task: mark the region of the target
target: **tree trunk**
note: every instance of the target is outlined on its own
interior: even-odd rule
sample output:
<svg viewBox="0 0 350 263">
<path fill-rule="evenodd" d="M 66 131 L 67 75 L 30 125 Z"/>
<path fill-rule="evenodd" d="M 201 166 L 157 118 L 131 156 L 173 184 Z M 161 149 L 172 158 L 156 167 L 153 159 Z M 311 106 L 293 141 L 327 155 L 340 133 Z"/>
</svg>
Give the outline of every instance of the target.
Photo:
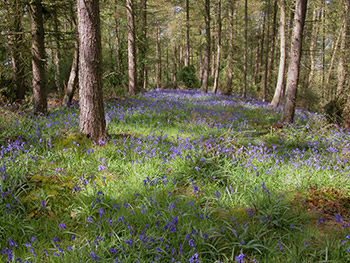
<svg viewBox="0 0 350 263">
<path fill-rule="evenodd" d="M 274 3 L 273 19 L 272 28 L 271 45 L 270 49 L 268 74 L 267 79 L 271 81 L 269 82 L 272 83 L 271 76 L 273 76 L 273 72 L 275 64 L 275 52 L 276 44 L 277 26 L 277 20 L 278 4 L 278 0 L 275 0 Z M 271 87 L 271 85 L 267 86 L 270 87 Z"/>
<path fill-rule="evenodd" d="M 185 66 L 189 66 L 190 62 L 190 43 L 189 36 L 190 32 L 189 15 L 189 0 L 186 0 L 186 42 L 185 59 Z"/>
<path fill-rule="evenodd" d="M 76 40 L 73 54 L 73 58 L 69 77 L 67 85 L 67 89 L 63 100 L 63 105 L 68 108 L 71 104 L 75 90 L 77 86 L 78 82 L 78 74 L 79 54 L 79 45 L 77 40 Z"/>
<path fill-rule="evenodd" d="M 313 23 L 311 36 L 310 51 L 310 70 L 308 80 L 308 84 L 307 88 L 310 89 L 312 89 L 312 85 L 315 69 L 316 64 L 315 61 L 315 51 L 317 44 L 317 38 L 319 25 L 318 24 L 317 17 L 317 13 L 316 4 L 314 0 L 313 7 L 314 7 L 313 14 L 312 23 Z"/>
<path fill-rule="evenodd" d="M 157 26 L 157 43 L 156 47 L 157 63 L 157 70 L 156 68 L 157 74 L 157 89 L 160 89 L 161 87 L 161 80 L 162 76 L 161 71 L 162 70 L 161 65 L 161 47 L 160 32 L 160 28 L 161 27 Z"/>
<path fill-rule="evenodd" d="M 348 30 L 349 24 L 349 18 L 350 4 L 350 0 L 345 0 L 345 15 L 344 20 L 340 47 L 341 53 L 339 59 L 337 71 L 338 79 L 336 94 L 338 98 L 341 94 L 343 90 L 345 83 L 346 72 L 345 63 L 345 59 L 347 55 L 346 49 L 347 47 L 347 36 L 349 33 L 349 28 Z"/>
<path fill-rule="evenodd" d="M 121 25 L 120 24 L 120 20 L 118 12 L 117 3 L 115 3 L 114 17 L 115 23 L 115 33 L 116 51 L 116 65 L 118 74 L 123 74 L 122 71 L 122 51 L 121 44 L 120 29 Z"/>
<path fill-rule="evenodd" d="M 56 45 L 53 51 L 54 55 L 54 61 L 55 71 L 54 76 L 55 82 L 54 80 L 55 86 L 56 88 L 59 93 L 62 92 L 62 88 L 60 82 L 60 41 L 59 24 L 57 14 L 57 7 L 53 7 L 56 9 L 52 12 L 52 16 L 54 28 L 54 33 L 55 45 Z"/>
<path fill-rule="evenodd" d="M 205 0 L 205 23 L 206 39 L 206 43 L 204 57 L 204 68 L 203 77 L 202 88 L 201 92 L 203 93 L 207 93 L 208 91 L 208 87 L 210 68 L 210 48 L 211 44 L 210 29 L 210 0 Z"/>
<path fill-rule="evenodd" d="M 135 52 L 135 32 L 134 9 L 134 5 L 133 0 L 126 0 L 127 19 L 128 27 L 128 65 L 129 87 L 129 95 L 135 95 L 136 93 L 136 73 Z"/>
<path fill-rule="evenodd" d="M 246 97 L 247 89 L 247 69 L 248 51 L 248 2 L 249 1 L 245 0 L 244 15 L 245 24 L 244 33 L 244 75 L 243 84 L 242 97 L 244 98 Z"/>
<path fill-rule="evenodd" d="M 147 51 L 147 45 L 148 47 L 147 40 L 147 0 L 141 0 L 141 9 L 142 7 L 141 20 L 142 31 L 141 36 L 141 42 L 139 54 L 140 54 L 140 78 L 139 82 L 141 88 L 142 86 L 145 91 L 147 87 L 147 77 L 146 79 L 147 71 L 146 63 Z"/>
<path fill-rule="evenodd" d="M 283 121 L 286 123 L 292 123 L 294 120 L 295 107 L 296 101 L 296 97 L 299 75 L 300 67 L 299 69 L 302 47 L 303 31 L 306 13 L 307 5 L 307 0 L 296 0 L 295 13 L 293 31 L 291 41 L 291 45 L 289 63 L 287 80 L 286 89 L 286 93 L 284 106 L 283 117 Z"/>
<path fill-rule="evenodd" d="M 269 63 L 268 65 L 269 59 L 269 55 L 270 49 L 269 51 L 270 37 L 270 0 L 267 0 L 266 3 L 266 9 L 267 25 L 266 42 L 265 59 L 264 78 L 263 97 L 263 101 L 266 101 L 267 97 L 268 85 L 268 75 Z"/>
<path fill-rule="evenodd" d="M 47 110 L 46 80 L 45 63 L 45 57 L 44 34 L 44 29 L 42 13 L 42 5 L 41 0 L 35 0 L 30 3 L 31 15 L 31 22 L 32 44 L 32 65 L 33 77 L 32 81 L 34 102 L 34 107 L 36 112 L 45 113 Z"/>
<path fill-rule="evenodd" d="M 177 46 L 178 45 L 174 44 L 174 69 L 173 78 L 175 89 L 177 86 L 177 67 L 178 69 L 177 62 Z"/>
<path fill-rule="evenodd" d="M 13 35 L 8 34 L 10 49 L 12 66 L 13 76 L 15 86 L 16 90 L 16 100 L 21 101 L 24 99 L 27 86 L 25 79 L 25 62 L 23 57 L 22 50 L 24 49 L 23 44 L 23 33 L 22 20 L 23 12 L 20 10 L 18 0 L 15 0 L 10 7 L 13 11 L 13 13 L 7 15 L 9 16 L 6 22 L 10 25 L 10 30 L 12 30 L 16 33 Z M 9 17 L 13 15 L 15 17 Z"/>
<path fill-rule="evenodd" d="M 216 67 L 214 80 L 213 91 L 215 93 L 217 93 L 219 79 L 220 67 L 221 46 L 221 31 L 222 27 L 221 18 L 221 0 L 218 0 L 218 10 L 217 19 L 218 23 L 217 42 L 217 52 Z"/>
<path fill-rule="evenodd" d="M 225 94 L 228 95 L 230 95 L 232 91 L 232 87 L 233 69 L 233 0 L 229 0 L 228 3 L 228 12 L 229 12 L 228 16 L 229 22 L 228 21 L 229 29 L 229 33 L 228 60 L 228 66 L 227 81 Z"/>
<path fill-rule="evenodd" d="M 102 55 L 99 7 L 99 0 L 77 0 L 78 23 L 79 41 L 79 94 L 80 114 L 79 127 L 82 133 L 90 137 L 96 142 L 104 141 L 106 137 L 106 125 L 104 113 L 103 96 L 101 76 L 102 74 Z"/>
<path fill-rule="evenodd" d="M 280 104 L 281 100 L 284 83 L 285 66 L 286 62 L 286 42 L 285 25 L 286 21 L 285 8 L 285 2 L 284 0 L 280 0 L 280 59 L 279 64 L 278 79 L 273 99 L 270 104 L 272 107 L 276 107 Z"/>
</svg>

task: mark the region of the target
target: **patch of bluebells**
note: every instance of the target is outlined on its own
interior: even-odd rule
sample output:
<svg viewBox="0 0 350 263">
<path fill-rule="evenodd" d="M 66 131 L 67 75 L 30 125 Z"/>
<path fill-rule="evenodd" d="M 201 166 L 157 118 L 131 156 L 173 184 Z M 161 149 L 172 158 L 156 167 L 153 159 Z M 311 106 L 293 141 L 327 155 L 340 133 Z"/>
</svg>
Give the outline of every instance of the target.
<svg viewBox="0 0 350 263">
<path fill-rule="evenodd" d="M 133 156 L 129 161 L 135 167 L 146 164 L 157 158 L 163 160 L 158 170 L 163 171 L 172 160 L 181 160 L 190 165 L 199 173 L 203 170 L 195 164 L 198 154 L 212 150 L 214 156 L 230 160 L 233 166 L 247 173 L 254 174 L 254 187 L 260 187 L 267 196 L 272 196 L 264 181 L 259 181 L 264 175 L 275 176 L 282 167 L 288 166 L 291 173 L 298 173 L 306 166 L 311 169 L 329 171 L 348 176 L 347 160 L 339 158 L 340 146 L 349 144 L 349 139 L 341 132 L 335 132 L 330 140 L 311 139 L 291 151 L 287 151 L 282 144 L 269 147 L 263 142 L 256 142 L 237 148 L 232 145 L 233 135 L 229 138 L 217 137 L 210 134 L 196 138 L 192 135 L 186 137 L 181 130 L 176 137 L 154 131 L 147 135 L 133 135 L 118 142 L 113 139 L 98 143 L 102 145 L 110 143 L 116 146 L 116 153 L 125 158 Z M 208 235 L 197 229 L 187 230 L 184 243 L 171 245 L 172 236 L 179 235 L 184 225 L 188 228 L 183 219 L 183 210 L 190 209 L 201 220 L 209 220 L 208 214 L 190 200 L 188 208 L 180 207 L 170 193 L 167 205 L 153 197 L 148 197 L 149 205 L 137 206 L 145 197 L 135 192 L 133 202 L 110 206 L 104 206 L 104 194 L 99 190 L 91 203 L 92 211 L 82 224 L 89 230 L 104 232 L 106 239 L 98 237 L 88 242 L 89 251 L 84 255 L 94 261 L 101 261 L 98 248 L 103 243 L 108 243 L 108 238 L 115 238 L 113 233 L 116 228 L 123 234 L 119 246 L 110 247 L 109 251 L 115 256 L 114 262 L 122 262 L 127 258 L 126 254 L 138 249 L 154 250 L 154 260 L 180 262 L 183 256 L 190 262 L 200 262 L 200 241 L 208 239 Z M 257 120 L 249 120 L 239 111 L 233 111 L 227 116 L 226 108 L 245 107 L 251 109 L 261 109 L 267 112 L 272 111 L 267 104 L 251 98 L 243 101 L 237 96 L 226 96 L 210 94 L 203 96 L 197 91 L 159 91 L 146 93 L 136 98 L 129 98 L 105 108 L 108 122 L 128 122 L 132 118 L 145 124 L 153 122 L 154 116 L 163 114 L 171 109 L 181 109 L 180 116 L 167 116 L 167 123 L 184 123 L 190 127 L 204 127 L 217 134 L 229 128 L 239 132 L 246 132 Z M 30 116 L 34 122 L 31 127 L 25 127 L 29 139 L 18 138 L 0 146 L 1 207 L 6 213 L 5 217 L 20 213 L 20 201 L 12 194 L 10 175 L 18 171 L 22 156 L 26 156 L 27 165 L 35 166 L 41 159 L 33 149 L 33 143 L 51 150 L 55 147 L 52 135 L 58 136 L 60 128 L 77 128 L 79 117 L 77 110 L 67 112 L 60 110 L 51 112 L 46 116 Z M 18 244 L 9 236 L 5 245 L 0 241 L 2 255 L 10 261 L 27 262 L 19 258 L 14 259 L 14 252 L 21 247 L 28 248 L 32 257 L 37 257 L 36 238 L 32 238 L 23 244 Z M 48 257 L 62 257 L 75 249 L 73 245 L 75 237 L 66 248 L 62 248 L 61 239 L 54 237 L 51 245 L 41 251 Z M 143 179 L 143 185 L 150 190 L 168 186 L 169 180 L 176 187 L 170 167 L 164 176 Z M 73 192 L 76 196 L 89 190 L 91 186 L 98 187 L 92 175 L 83 174 L 74 183 Z M 240 226 L 232 216 L 231 234 L 240 239 L 239 244 L 244 247 L 245 242 L 240 235 L 247 229 L 247 222 Z M 131 218 L 137 213 L 150 217 L 148 210 L 160 210 L 155 213 L 157 219 L 152 222 L 133 224 Z M 316 116 L 304 111 L 296 111 L 297 119 L 304 121 Z M 107 159 L 101 158 L 96 170 L 101 173 L 107 172 Z M 198 182 L 190 178 L 193 192 L 196 196 L 200 193 Z M 225 197 L 225 193 L 213 190 L 218 202 Z M 245 262 L 245 254 L 242 253 L 235 257 L 236 262 Z M 293 126 L 297 131 L 287 130 L 287 136 L 296 137 L 298 127 Z M 344 223 L 344 218 L 339 213 L 335 219 L 336 224 Z M 84 149 L 86 156 L 92 157 L 95 149 Z M 69 232 L 65 223 L 59 223 L 59 230 Z M 286 183 L 297 184 L 287 174 L 284 179 Z M 39 200 L 42 210 L 46 209 L 46 200 Z M 252 217 L 258 211 L 247 209 L 248 214 Z M 227 193 L 234 193 L 232 186 L 228 186 Z M 262 223 L 268 221 L 268 215 L 260 219 Z M 349 237 L 340 241 L 345 246 Z M 129 212 L 128 216 L 123 215 L 124 209 Z M 225 235 L 227 228 L 219 230 Z M 278 242 L 278 249 L 283 250 L 282 245 Z M 74 147 L 79 147 L 78 143 L 74 142 Z M 320 218 L 319 225 L 325 221 Z M 297 228 L 291 225 L 291 231 Z M 305 241 L 304 246 L 310 245 Z M 52 245 L 56 250 L 52 252 Z"/>
</svg>

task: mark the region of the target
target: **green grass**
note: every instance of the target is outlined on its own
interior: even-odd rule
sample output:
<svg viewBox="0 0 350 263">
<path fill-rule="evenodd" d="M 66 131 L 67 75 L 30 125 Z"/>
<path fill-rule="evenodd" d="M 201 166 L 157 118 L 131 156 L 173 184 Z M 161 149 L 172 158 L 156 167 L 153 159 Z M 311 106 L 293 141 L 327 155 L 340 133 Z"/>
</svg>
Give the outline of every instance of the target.
<svg viewBox="0 0 350 263">
<path fill-rule="evenodd" d="M 240 255 L 247 262 L 350 262 L 349 229 L 349 166 L 348 161 L 349 135 L 335 127 L 327 128 L 321 117 L 307 112 L 298 111 L 295 125 L 282 128 L 275 125 L 280 119 L 279 109 L 269 109 L 266 104 L 253 100 L 242 101 L 238 97 L 202 96 L 194 92 L 152 92 L 129 99 L 122 99 L 106 104 L 109 139 L 100 147 L 78 133 L 78 109 L 54 109 L 46 116 L 35 116 L 29 113 L 15 112 L 8 107 L 1 108 L 0 127 L 1 158 L 0 169 L 0 240 L 0 262 L 27 262 L 237 262 Z"/>
</svg>

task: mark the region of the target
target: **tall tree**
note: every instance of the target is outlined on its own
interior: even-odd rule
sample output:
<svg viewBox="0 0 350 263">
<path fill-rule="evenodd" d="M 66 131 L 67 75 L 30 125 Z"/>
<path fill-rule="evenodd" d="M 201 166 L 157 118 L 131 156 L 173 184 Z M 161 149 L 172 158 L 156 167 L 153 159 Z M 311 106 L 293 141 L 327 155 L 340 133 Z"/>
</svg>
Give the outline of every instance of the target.
<svg viewBox="0 0 350 263">
<path fill-rule="evenodd" d="M 24 100 L 25 93 L 27 86 L 25 79 L 25 63 L 23 54 L 24 50 L 23 28 L 22 24 L 23 10 L 22 6 L 18 0 L 14 0 L 12 1 L 4 1 L 4 4 L 6 4 L 7 12 L 3 13 L 5 14 L 6 23 L 8 26 L 10 31 L 8 35 L 12 66 L 13 75 L 14 83 L 16 90 L 16 99 L 20 101 Z"/>
<path fill-rule="evenodd" d="M 215 75 L 214 79 L 213 92 L 216 93 L 218 88 L 219 77 L 220 69 L 221 49 L 221 32 L 222 28 L 221 13 L 221 0 L 218 0 L 218 4 L 217 19 L 218 28 L 217 35 L 217 55 L 216 64 Z"/>
<path fill-rule="evenodd" d="M 73 97 L 78 81 L 78 75 L 79 55 L 79 46 L 78 35 L 75 15 L 72 8 L 71 11 L 71 20 L 72 28 L 74 28 L 74 48 L 72 61 L 70 73 L 68 81 L 66 90 L 63 101 L 63 105 L 67 107 L 71 104 Z"/>
<path fill-rule="evenodd" d="M 135 95 L 137 87 L 136 86 L 136 65 L 135 60 L 136 62 L 135 53 L 135 24 L 134 17 L 135 9 L 133 0 L 126 0 L 127 19 L 128 25 L 128 65 L 129 87 L 129 94 L 131 95 Z"/>
<path fill-rule="evenodd" d="M 345 82 L 346 72 L 345 62 L 347 43 L 350 40 L 346 38 L 349 34 L 349 21 L 350 13 L 349 15 L 350 9 L 350 0 L 345 0 L 345 12 L 344 16 L 343 29 L 341 32 L 341 42 L 340 47 L 341 53 L 339 59 L 337 71 L 338 79 L 336 94 L 337 97 L 339 97 L 343 90 Z"/>
<path fill-rule="evenodd" d="M 286 42 L 285 25 L 286 21 L 285 10 L 285 2 L 284 0 L 280 0 L 280 56 L 279 67 L 277 84 L 275 90 L 274 96 L 271 102 L 271 107 L 276 107 L 280 104 L 281 100 L 284 83 L 285 68 L 286 60 Z"/>
<path fill-rule="evenodd" d="M 228 45 L 228 67 L 227 78 L 226 89 L 224 93 L 227 95 L 231 94 L 232 90 L 233 67 L 233 0 L 228 0 L 228 20 L 229 18 L 228 27 L 228 31 L 229 36 Z"/>
<path fill-rule="evenodd" d="M 147 64 L 146 62 L 148 45 L 147 40 L 147 0 L 141 0 L 141 24 L 142 29 L 141 36 L 140 35 L 141 42 L 139 50 L 140 68 L 140 76 L 139 81 L 141 88 L 142 86 L 145 91 L 147 87 Z"/>
<path fill-rule="evenodd" d="M 307 5 L 307 0 L 296 0 L 295 8 L 294 23 L 291 41 L 291 46 L 290 51 L 288 71 L 286 87 L 286 93 L 284 105 L 283 116 L 283 121 L 286 123 L 292 123 L 294 120 L 295 107 L 300 68 L 300 63 L 302 47 L 303 34 L 303 30 L 305 21 Z"/>
<path fill-rule="evenodd" d="M 80 114 L 79 127 L 82 133 L 93 139 L 94 141 L 99 142 L 105 140 L 106 136 L 106 125 L 104 113 L 103 98 L 101 75 L 102 56 L 99 7 L 99 0 L 77 0 L 78 21 L 79 43 L 79 64 L 80 68 L 79 73 L 79 94 Z"/>
<path fill-rule="evenodd" d="M 160 28 L 158 24 L 156 35 L 157 35 L 156 51 L 157 61 L 156 72 L 157 70 L 157 89 L 160 89 L 161 87 L 162 70 L 161 63 L 162 65 L 161 52 L 161 43 L 160 32 Z"/>
<path fill-rule="evenodd" d="M 267 0 L 266 3 L 266 9 L 267 25 L 266 36 L 265 41 L 266 39 L 265 60 L 264 78 L 263 97 L 263 101 L 266 101 L 267 97 L 268 85 L 268 78 L 269 60 L 269 55 L 270 49 L 269 51 L 270 37 L 270 0 Z"/>
<path fill-rule="evenodd" d="M 61 92 L 62 90 L 60 82 L 60 76 L 61 72 L 60 67 L 60 37 L 59 26 L 58 13 L 58 9 L 57 5 L 54 5 L 51 14 L 53 22 L 54 30 L 54 32 L 55 46 L 53 50 L 54 58 L 54 62 L 55 70 L 54 79 L 55 86 L 58 92 Z"/>
<path fill-rule="evenodd" d="M 202 88 L 201 92 L 203 93 L 207 93 L 208 91 L 209 78 L 210 68 L 210 52 L 211 48 L 210 25 L 210 0 L 205 0 L 205 7 L 204 5 L 205 11 L 205 15 L 204 13 L 205 19 L 205 31 L 206 39 L 204 57 L 204 68 L 203 77 Z"/>
<path fill-rule="evenodd" d="M 43 9 L 41 0 L 33 0 L 30 4 L 31 23 L 32 45 L 32 70 L 33 76 L 32 80 L 34 103 L 34 107 L 36 112 L 43 113 L 47 111 L 47 102 L 46 83 L 45 60 L 44 32 L 43 16 Z"/>
<path fill-rule="evenodd" d="M 189 12 L 189 0 L 186 0 L 186 45 L 185 56 L 185 60 L 184 62 L 185 66 L 189 66 L 190 62 L 190 33 Z"/>
<path fill-rule="evenodd" d="M 244 33 L 244 75 L 243 84 L 242 97 L 244 98 L 246 97 L 247 89 L 247 69 L 248 51 L 248 0 L 245 0 L 244 15 L 245 26 Z"/>
</svg>

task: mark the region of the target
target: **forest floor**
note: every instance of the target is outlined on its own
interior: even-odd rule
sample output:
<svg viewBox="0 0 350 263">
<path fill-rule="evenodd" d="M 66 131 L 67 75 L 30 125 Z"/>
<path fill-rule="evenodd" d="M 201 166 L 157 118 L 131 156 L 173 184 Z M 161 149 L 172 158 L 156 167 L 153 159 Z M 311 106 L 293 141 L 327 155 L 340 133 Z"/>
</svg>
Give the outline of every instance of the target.
<svg viewBox="0 0 350 263">
<path fill-rule="evenodd" d="M 78 129 L 79 113 L 76 103 L 69 109 L 54 106 L 46 116 L 37 116 L 22 108 L 9 105 L 0 108 L 0 262 L 226 262 L 350 262 L 350 211 L 349 178 L 350 136 L 336 126 L 327 125 L 322 115 L 297 110 L 295 124 L 287 126 L 280 125 L 281 109 L 272 109 L 267 104 L 254 99 L 242 99 L 237 96 L 203 95 L 196 91 L 153 91 L 130 98 L 113 99 L 106 102 L 105 109 L 109 138 L 101 145 L 97 145 L 80 134 Z"/>
</svg>

